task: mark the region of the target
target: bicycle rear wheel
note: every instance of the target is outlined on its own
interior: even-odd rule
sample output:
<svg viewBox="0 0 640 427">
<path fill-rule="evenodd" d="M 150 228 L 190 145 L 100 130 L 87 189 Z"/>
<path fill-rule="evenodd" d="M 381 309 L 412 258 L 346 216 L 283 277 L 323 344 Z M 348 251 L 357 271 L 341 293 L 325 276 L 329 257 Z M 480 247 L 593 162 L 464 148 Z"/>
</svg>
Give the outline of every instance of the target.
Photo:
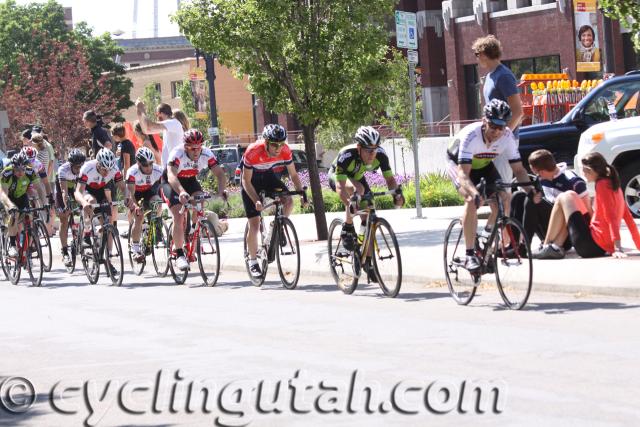
<svg viewBox="0 0 640 427">
<path fill-rule="evenodd" d="M 219 276 L 220 262 L 220 255 L 218 239 L 213 224 L 207 220 L 202 220 L 200 224 L 199 236 L 196 245 L 198 264 L 200 272 L 206 286 L 215 286 Z"/>
<path fill-rule="evenodd" d="M 283 286 L 287 289 L 294 289 L 297 285 L 300 273 L 300 258 L 299 243 L 295 227 L 289 218 L 284 217 L 280 219 L 280 226 L 277 231 L 277 237 L 274 242 L 276 246 L 276 254 L 279 273 Z"/>
<path fill-rule="evenodd" d="M 38 219 L 33 221 L 37 231 L 37 237 L 40 243 L 42 259 L 41 260 L 44 271 L 49 272 L 52 266 L 52 251 L 50 239 L 46 228 L 45 223 Z"/>
<path fill-rule="evenodd" d="M 132 271 L 137 275 L 141 275 L 144 270 L 146 263 L 146 257 L 141 260 L 143 261 L 137 262 L 134 258 L 132 250 L 132 235 L 133 223 L 129 225 L 128 234 L 128 255 Z M 140 237 L 139 243 L 143 251 L 145 250 L 145 244 L 147 240 L 147 232 L 143 230 Z"/>
<path fill-rule="evenodd" d="M 258 245 L 256 259 L 261 270 L 262 274 L 258 277 L 252 276 L 249 264 L 250 257 L 247 245 L 247 239 L 249 227 L 248 221 L 245 227 L 244 236 L 244 243 L 243 245 L 245 262 L 245 266 L 251 282 L 255 286 L 261 286 L 264 282 L 266 277 L 268 266 L 268 260 L 266 246 L 262 243 L 264 238 L 264 222 L 261 218 L 260 223 L 260 231 L 258 234 Z"/>
<path fill-rule="evenodd" d="M 345 250 L 340 237 L 343 225 L 343 221 L 337 218 L 332 221 L 329 229 L 328 250 L 329 264 L 331 273 L 338 287 L 346 294 L 351 294 L 356 290 L 361 270 L 360 258 L 352 251 Z"/>
<path fill-rule="evenodd" d="M 21 271 L 20 258 L 21 255 L 12 258 L 8 257 L 9 237 L 5 234 L 3 234 L 2 239 L 2 255 L 3 269 L 8 279 L 13 285 L 17 285 L 20 278 Z"/>
<path fill-rule="evenodd" d="M 392 297 L 396 297 L 399 292 L 402 281 L 402 266 L 399 246 L 395 235 L 388 221 L 379 217 L 373 227 L 374 238 L 373 242 L 374 246 L 373 251 L 373 263 L 380 288 L 386 296 Z"/>
<path fill-rule="evenodd" d="M 99 277 L 100 264 L 98 261 L 98 255 L 96 247 L 96 238 L 95 233 L 92 233 L 91 238 L 92 243 L 90 248 L 84 248 L 83 238 L 84 236 L 84 221 L 81 220 L 79 228 L 77 247 L 77 250 L 80 256 L 82 265 L 90 284 L 96 284 Z"/>
<path fill-rule="evenodd" d="M 498 223 L 497 234 L 495 244 L 495 274 L 499 292 L 505 304 L 509 309 L 518 310 L 525 306 L 532 288 L 532 277 L 533 273 L 531 253 L 525 230 L 518 220 L 511 218 L 503 218 Z M 509 247 L 505 242 L 511 242 Z"/>
<path fill-rule="evenodd" d="M 476 286 L 480 276 L 476 274 L 472 275 L 464 266 L 466 258 L 464 237 L 462 223 L 460 219 L 454 219 L 450 224 L 445 234 L 444 245 L 444 264 L 445 276 L 450 293 L 453 298 L 459 305 L 468 305 L 476 294 Z"/>
<path fill-rule="evenodd" d="M 121 286 L 124 273 L 124 264 L 121 244 L 117 230 L 112 225 L 108 224 L 103 229 L 105 270 L 113 285 L 117 286 Z M 112 245 L 110 250 L 108 242 L 112 240 Z"/>
<path fill-rule="evenodd" d="M 172 260 L 176 259 L 174 246 L 173 243 L 172 230 L 173 232 L 173 223 L 169 227 L 168 234 L 169 244 L 167 248 L 168 259 L 169 261 L 169 269 L 174 280 L 176 284 L 184 284 L 188 275 L 188 271 L 182 271 L 176 268 Z"/>
<path fill-rule="evenodd" d="M 155 231 L 153 231 L 152 248 L 152 258 L 155 271 L 159 277 L 165 277 L 168 273 L 170 261 L 168 250 L 169 245 L 168 242 L 169 231 L 168 227 L 163 226 L 159 219 L 152 222 L 151 227 L 155 227 Z"/>
<path fill-rule="evenodd" d="M 40 246 L 40 241 L 38 238 L 39 231 L 35 233 L 28 231 L 29 247 L 25 250 L 26 264 L 26 268 L 32 285 L 37 287 L 41 286 L 43 273 L 45 266 L 43 262 L 42 252 Z"/>
</svg>

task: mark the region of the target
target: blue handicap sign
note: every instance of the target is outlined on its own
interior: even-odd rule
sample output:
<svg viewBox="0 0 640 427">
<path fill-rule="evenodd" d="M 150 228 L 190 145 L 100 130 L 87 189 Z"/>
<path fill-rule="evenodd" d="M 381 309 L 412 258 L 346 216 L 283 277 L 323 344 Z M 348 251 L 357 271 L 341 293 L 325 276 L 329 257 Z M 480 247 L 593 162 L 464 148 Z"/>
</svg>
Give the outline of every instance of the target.
<svg viewBox="0 0 640 427">
<path fill-rule="evenodd" d="M 408 30 L 409 30 L 409 38 L 411 39 L 415 38 L 415 29 L 410 27 Z"/>
</svg>

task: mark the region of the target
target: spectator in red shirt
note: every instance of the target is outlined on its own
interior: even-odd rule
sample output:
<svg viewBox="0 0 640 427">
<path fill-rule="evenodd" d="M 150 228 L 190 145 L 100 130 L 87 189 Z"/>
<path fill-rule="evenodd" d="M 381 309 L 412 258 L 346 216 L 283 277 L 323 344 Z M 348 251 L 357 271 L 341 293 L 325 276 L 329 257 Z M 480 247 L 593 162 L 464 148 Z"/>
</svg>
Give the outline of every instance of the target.
<svg viewBox="0 0 640 427">
<path fill-rule="evenodd" d="M 620 226 L 623 219 L 630 231 L 636 247 L 640 250 L 640 235 L 632 216 L 626 204 L 621 190 L 619 177 L 613 166 L 609 165 L 601 154 L 593 152 L 586 155 L 582 160 L 584 175 L 588 182 L 595 182 L 595 194 L 593 210 L 593 216 L 589 217 L 584 204 L 580 202 L 577 194 L 573 191 L 567 191 L 559 196 L 551 214 L 550 222 L 543 246 L 540 250 L 533 253 L 533 257 L 539 259 L 559 259 L 564 257 L 562 246 L 569 235 L 578 255 L 585 258 L 600 257 L 609 254 L 617 258 L 622 258 L 627 256 L 623 251 L 620 240 Z"/>
</svg>

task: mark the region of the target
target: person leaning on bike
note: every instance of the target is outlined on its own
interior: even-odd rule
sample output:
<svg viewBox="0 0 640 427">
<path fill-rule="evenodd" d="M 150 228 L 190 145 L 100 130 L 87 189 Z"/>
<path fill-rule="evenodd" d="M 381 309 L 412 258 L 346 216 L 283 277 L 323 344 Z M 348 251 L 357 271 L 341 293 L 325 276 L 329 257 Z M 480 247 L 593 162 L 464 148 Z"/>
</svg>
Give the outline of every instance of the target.
<svg viewBox="0 0 640 427">
<path fill-rule="evenodd" d="M 477 226 L 477 209 L 484 202 L 476 187 L 482 178 L 486 179 L 488 197 L 496 193 L 496 181 L 502 179 L 492 161 L 502 153 L 506 154 L 515 177 L 521 182 L 529 182 L 529 178 L 526 170 L 522 164 L 515 137 L 510 129 L 506 125 L 512 115 L 508 103 L 497 99 L 493 99 L 483 107 L 483 121 L 473 123 L 463 128 L 455 137 L 447 152 L 449 159 L 448 173 L 460 195 L 464 198 L 465 202 L 462 221 L 465 240 L 466 252 L 465 268 L 471 271 L 477 271 L 480 267 L 480 263 L 474 252 L 475 235 Z M 492 226 L 496 220 L 498 212 L 497 203 L 490 201 L 491 213 L 487 222 L 487 226 Z M 503 202 L 505 214 L 509 216 L 510 192 L 498 192 Z M 531 187 L 526 187 L 526 191 L 531 191 Z"/>
<path fill-rule="evenodd" d="M 145 255 L 141 250 L 140 243 L 140 239 L 144 210 L 151 210 L 151 202 L 161 200 L 159 194 L 159 189 L 163 172 L 162 167 L 154 163 L 154 154 L 148 147 L 142 147 L 137 150 L 135 157 L 136 163 L 128 169 L 126 179 L 129 194 L 133 194 L 134 200 L 138 203 L 143 199 L 143 204 L 142 208 L 137 204 L 132 204 L 131 209 L 134 214 L 133 226 L 131 233 L 131 248 L 135 260 L 140 262 L 144 259 Z"/>
<path fill-rule="evenodd" d="M 365 172 L 380 169 L 389 190 L 395 190 L 398 186 L 391 169 L 389 159 L 384 150 L 380 145 L 380 135 L 372 126 L 361 126 L 357 131 L 353 139 L 355 143 L 344 147 L 340 150 L 329 171 L 329 184 L 332 190 L 338 193 L 346 209 L 346 218 L 341 234 L 341 239 L 345 249 L 351 251 L 355 249 L 357 238 L 353 224 L 353 218 L 348 210 L 351 196 L 355 193 L 362 195 L 371 191 L 365 177 Z M 403 206 L 405 201 L 401 193 L 394 196 L 394 204 L 398 207 Z M 364 217 L 361 229 L 365 228 Z"/>
<path fill-rule="evenodd" d="M 259 195 L 260 191 L 271 192 L 278 190 L 286 190 L 287 186 L 277 177 L 276 173 L 287 170 L 290 178 L 294 185 L 296 191 L 302 191 L 303 187 L 294 165 L 291 151 L 286 142 L 287 138 L 287 131 L 279 124 L 269 124 L 264 127 L 261 140 L 256 141 L 248 147 L 243 157 L 242 166 L 241 194 L 249 226 L 247 237 L 247 247 L 249 254 L 249 266 L 252 277 L 260 277 L 262 272 L 257 261 L 258 235 L 260 224 L 260 217 L 263 207 Z M 293 210 L 293 203 L 290 197 L 283 197 L 284 216 L 288 217 Z"/>
<path fill-rule="evenodd" d="M 226 177 L 215 156 L 211 149 L 202 146 L 204 142 L 204 138 L 201 132 L 196 129 L 190 129 L 183 134 L 183 144 L 174 148 L 169 155 L 164 177 L 165 181 L 162 186 L 162 196 L 169 207 L 173 220 L 172 236 L 176 253 L 176 267 L 183 272 L 189 269 L 189 262 L 185 256 L 183 247 L 185 238 L 185 215 L 180 212 L 182 206 L 188 203 L 191 197 L 202 194 L 202 188 L 197 179 L 199 171 L 209 168 L 217 179 L 219 197 L 225 197 Z"/>
<path fill-rule="evenodd" d="M 9 239 L 9 244 L 7 255 L 11 257 L 18 257 L 18 252 L 16 246 L 16 236 L 19 230 L 19 226 L 21 218 L 17 210 L 29 208 L 29 199 L 27 193 L 28 188 L 32 185 L 36 188 L 40 201 L 48 212 L 49 206 L 46 202 L 44 190 L 40 184 L 38 174 L 30 167 L 28 159 L 24 153 L 17 153 L 11 159 L 11 164 L 4 169 L 1 174 L 0 199 L 5 208 L 11 216 L 7 231 Z"/>
<path fill-rule="evenodd" d="M 70 266 L 72 262 L 68 250 L 68 230 L 69 218 L 71 213 L 69 203 L 75 192 L 76 183 L 80 174 L 80 170 L 86 160 L 85 154 L 78 149 L 72 149 L 69 153 L 67 162 L 63 163 L 58 170 L 57 178 L 55 182 L 55 205 L 60 221 L 60 236 L 62 256 L 63 262 L 65 266 Z"/>
</svg>

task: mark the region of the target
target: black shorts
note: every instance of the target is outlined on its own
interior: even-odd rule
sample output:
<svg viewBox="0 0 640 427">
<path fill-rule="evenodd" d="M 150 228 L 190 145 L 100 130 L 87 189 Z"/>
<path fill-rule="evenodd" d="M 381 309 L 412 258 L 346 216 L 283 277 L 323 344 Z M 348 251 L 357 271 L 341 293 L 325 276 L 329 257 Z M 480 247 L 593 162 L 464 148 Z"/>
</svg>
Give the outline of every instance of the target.
<svg viewBox="0 0 640 427">
<path fill-rule="evenodd" d="M 497 189 L 496 185 L 496 181 L 503 179 L 492 162 L 483 168 L 477 169 L 472 169 L 470 175 L 470 179 L 473 184 L 477 186 L 480 182 L 482 178 L 485 178 L 486 186 L 486 193 L 487 197 L 489 197 L 496 193 Z"/>
<path fill-rule="evenodd" d="M 173 190 L 168 182 L 163 182 L 161 186 L 161 195 L 163 199 L 167 204 L 170 208 L 174 206 L 179 204 L 179 194 Z M 181 185 L 190 196 L 197 192 L 202 192 L 202 188 L 196 177 L 191 178 L 187 178 L 179 179 Z"/>
<path fill-rule="evenodd" d="M 282 189 L 286 190 L 287 186 L 272 172 L 256 172 L 254 171 L 251 182 L 255 190 L 258 194 L 262 191 L 267 191 L 265 192 L 273 191 L 277 189 Z M 255 209 L 255 204 L 243 188 L 242 188 L 241 192 L 243 203 L 247 218 L 250 218 L 260 216 L 260 212 Z"/>
<path fill-rule="evenodd" d="M 159 197 L 160 182 L 155 183 L 149 190 L 141 192 L 134 192 L 134 198 L 136 202 L 143 200 L 143 207 L 146 211 L 151 208 L 150 204 L 151 200 L 155 197 Z"/>
<path fill-rule="evenodd" d="M 95 189 L 91 187 L 87 186 L 85 188 L 87 193 L 94 197 L 96 199 L 97 203 L 100 203 L 107 202 L 105 191 L 108 187 L 103 187 L 99 189 Z M 113 193 L 112 195 L 112 201 L 113 199 Z"/>
<path fill-rule="evenodd" d="M 364 189 L 364 192 L 367 193 L 371 191 L 367 181 L 365 177 L 363 176 L 358 182 L 363 185 Z M 332 191 L 336 192 L 336 184 L 334 176 L 329 176 L 328 181 L 329 181 L 329 185 Z"/>
<path fill-rule="evenodd" d="M 27 194 L 25 194 L 20 197 L 16 198 L 12 196 L 8 197 L 15 205 L 18 209 L 26 209 L 30 207 L 29 204 L 29 198 Z"/>
<path fill-rule="evenodd" d="M 54 202 L 56 210 L 61 211 L 63 210 L 65 206 L 64 202 L 62 198 L 62 193 L 60 183 L 57 179 L 55 182 L 55 200 Z M 75 186 L 71 188 L 67 187 L 67 192 L 70 198 L 73 199 L 73 195 L 75 191 Z"/>
<path fill-rule="evenodd" d="M 593 239 L 589 225 L 589 216 L 578 211 L 575 211 L 568 219 L 567 225 L 572 244 L 580 257 L 586 258 L 601 257 L 605 255 L 606 251 L 599 246 Z"/>
</svg>

